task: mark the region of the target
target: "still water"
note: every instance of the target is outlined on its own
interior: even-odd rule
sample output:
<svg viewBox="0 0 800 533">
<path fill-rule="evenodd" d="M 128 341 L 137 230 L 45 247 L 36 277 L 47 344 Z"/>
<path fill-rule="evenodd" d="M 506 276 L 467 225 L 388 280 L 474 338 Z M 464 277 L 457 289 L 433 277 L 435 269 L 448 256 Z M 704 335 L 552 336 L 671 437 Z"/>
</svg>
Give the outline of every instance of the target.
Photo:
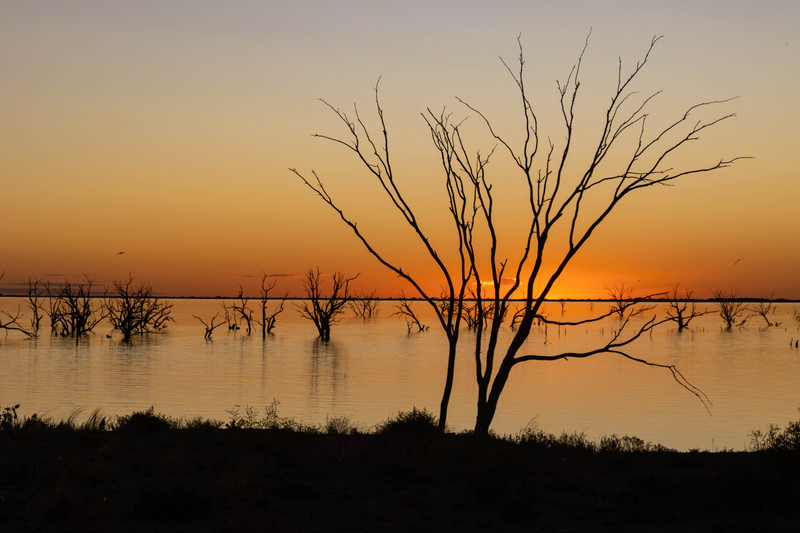
<svg viewBox="0 0 800 533">
<path fill-rule="evenodd" d="M 51 337 L 46 317 L 40 338 L 28 339 L 17 333 L 0 333 L 0 407 L 21 403 L 20 414 L 40 413 L 60 420 L 79 408 L 86 414 L 98 407 L 106 414 L 125 414 L 150 407 L 175 417 L 200 415 L 225 421 L 234 405 L 262 407 L 277 399 L 280 413 L 310 424 L 323 423 L 327 417 L 347 415 L 365 430 L 399 411 L 422 406 L 437 414 L 445 370 L 446 340 L 423 303 L 414 304 L 431 327 L 429 332 L 408 334 L 403 319 L 391 316 L 395 304 L 382 301 L 377 318 L 362 320 L 349 313 L 333 328 L 330 343 L 319 342 L 313 325 L 299 316 L 295 304 L 288 301 L 271 337 L 218 328 L 209 342 L 203 339 L 204 326 L 191 315 L 207 319 L 221 309 L 221 300 L 175 300 L 173 312 L 174 321 L 164 333 L 138 337 L 126 345 L 105 321 L 83 340 Z M 514 368 L 491 429 L 501 434 L 514 433 L 532 423 L 551 433 L 581 431 L 593 438 L 612 433 L 633 435 L 679 449 L 745 449 L 750 431 L 772 422 L 783 425 L 800 417 L 800 351 L 789 344 L 800 337 L 800 324 L 793 317 L 793 304 L 779 304 L 771 318 L 782 325 L 766 328 L 762 317 L 752 317 L 745 327 L 726 333 L 716 312 L 698 318 L 680 335 L 673 325 L 665 325 L 633 344 L 628 352 L 662 364 L 675 364 L 689 381 L 704 391 L 713 403 L 710 414 L 695 397 L 676 384 L 667 370 L 643 366 L 615 355 L 599 355 L 590 359 L 524 363 Z M 566 329 L 554 327 L 535 329 L 525 352 L 551 354 L 566 350 L 586 350 L 606 342 L 619 321 L 611 317 L 601 322 Z M 475 414 L 474 364 L 468 351 L 470 333 L 464 332 L 448 423 L 454 431 L 472 427 Z M 567 302 L 563 319 L 574 320 L 606 312 L 608 303 Z M 0 310 L 24 309 L 23 299 L 0 298 Z M 561 307 L 553 302 L 548 310 L 553 319 L 561 319 Z M 650 314 L 665 315 L 666 307 L 659 304 Z M 699 309 L 716 310 L 713 304 L 700 304 Z"/>
</svg>

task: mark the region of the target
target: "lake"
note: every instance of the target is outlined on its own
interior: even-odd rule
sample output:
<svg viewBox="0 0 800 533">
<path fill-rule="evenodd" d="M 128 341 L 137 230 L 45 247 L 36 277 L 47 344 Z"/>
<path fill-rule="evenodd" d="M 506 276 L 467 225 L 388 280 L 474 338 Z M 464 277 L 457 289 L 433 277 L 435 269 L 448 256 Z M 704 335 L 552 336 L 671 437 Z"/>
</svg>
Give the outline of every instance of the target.
<svg viewBox="0 0 800 533">
<path fill-rule="evenodd" d="M 221 308 L 221 300 L 174 300 L 173 322 L 164 333 L 137 337 L 128 345 L 102 321 L 93 333 L 79 340 L 50 336 L 47 317 L 39 338 L 29 339 L 17 332 L 0 332 L 0 407 L 21 403 L 19 414 L 40 413 L 60 420 L 80 408 L 84 417 L 98 407 L 107 415 L 124 414 L 154 406 L 156 410 L 175 417 L 201 416 L 226 421 L 234 405 L 262 408 L 277 399 L 280 413 L 310 424 L 324 423 L 327 417 L 350 416 L 363 430 L 413 405 L 437 413 L 445 375 L 446 339 L 423 302 L 413 303 L 431 331 L 409 334 L 402 318 L 393 316 L 395 302 L 381 301 L 377 319 L 357 319 L 350 310 L 333 328 L 330 343 L 318 342 L 313 324 L 299 316 L 295 303 L 288 301 L 273 334 L 263 341 L 260 334 L 217 328 L 211 342 L 203 339 L 204 327 L 192 315 L 208 319 Z M 782 324 L 767 328 L 762 317 L 752 317 L 744 327 L 725 332 L 715 304 L 699 303 L 699 309 L 714 311 L 693 321 L 690 329 L 681 333 L 670 323 L 634 343 L 628 352 L 657 363 L 675 364 L 691 383 L 703 390 L 713 404 L 710 415 L 698 399 L 677 384 L 667 370 L 643 366 L 611 353 L 582 360 L 524 363 L 514 368 L 491 429 L 501 434 L 514 434 L 531 423 L 548 432 L 585 432 L 591 439 L 611 433 L 632 435 L 682 450 L 697 449 L 747 448 L 751 430 L 800 418 L 800 352 L 791 342 L 800 338 L 800 324 L 793 317 L 793 304 L 778 304 L 771 319 Z M 620 322 L 615 317 L 583 326 L 535 328 L 525 352 L 551 354 L 566 350 L 585 350 L 606 341 Z M 452 430 L 472 428 L 475 415 L 474 363 L 468 350 L 471 333 L 464 331 L 448 421 Z M 575 320 L 609 310 L 609 303 L 567 302 L 563 319 Z M 0 297 L 0 310 L 26 309 L 24 299 Z M 561 305 L 552 302 L 547 309 L 552 319 L 561 319 Z M 667 306 L 659 303 L 649 314 L 664 316 Z"/>
</svg>

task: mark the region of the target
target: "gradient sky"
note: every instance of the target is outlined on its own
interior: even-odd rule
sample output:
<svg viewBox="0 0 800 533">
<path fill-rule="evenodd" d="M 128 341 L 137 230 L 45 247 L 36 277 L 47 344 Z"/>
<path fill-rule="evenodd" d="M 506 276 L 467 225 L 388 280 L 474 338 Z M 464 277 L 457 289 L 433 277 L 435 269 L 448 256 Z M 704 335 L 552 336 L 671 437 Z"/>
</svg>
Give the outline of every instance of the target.
<svg viewBox="0 0 800 533">
<path fill-rule="evenodd" d="M 287 170 L 317 170 L 369 235 L 433 288 L 440 285 L 418 247 L 407 245 L 406 228 L 386 210 L 379 193 L 343 150 L 309 135 L 345 133 L 318 97 L 347 109 L 354 101 L 367 111 L 378 76 L 399 176 L 442 249 L 449 243 L 437 225 L 444 205 L 435 152 L 420 114 L 428 107 L 467 114 L 453 97 L 460 96 L 496 119 L 509 132 L 518 131 L 514 87 L 498 58 L 516 59 L 517 34 L 522 34 L 529 87 L 545 121 L 557 108 L 556 80 L 566 77 L 591 27 L 592 35 L 584 66 L 585 109 L 597 112 L 613 90 L 618 56 L 631 65 L 643 54 L 652 36 L 664 34 L 639 85 L 642 91 L 665 90 L 650 112 L 664 122 L 694 102 L 740 96 L 720 110 L 739 116 L 705 135 L 698 153 L 713 162 L 731 156 L 753 156 L 729 168 L 635 196 L 616 212 L 565 274 L 553 297 L 603 297 L 605 287 L 622 281 L 642 292 L 664 289 L 677 282 L 705 298 L 710 288 L 735 289 L 740 295 L 800 298 L 800 188 L 795 155 L 800 144 L 800 5 L 795 1 L 586 1 L 564 2 L 508 1 L 313 1 L 8 1 L 0 2 L 0 201 L 3 217 L 0 271 L 6 271 L 0 290 L 5 293 L 30 277 L 78 280 L 84 272 L 103 284 L 132 272 L 163 294 L 211 296 L 235 293 L 240 283 L 251 290 L 262 272 L 283 275 L 278 290 L 296 291 L 300 275 L 311 266 L 360 274 L 360 287 L 394 297 L 404 286 L 368 255 L 336 217 Z"/>
</svg>

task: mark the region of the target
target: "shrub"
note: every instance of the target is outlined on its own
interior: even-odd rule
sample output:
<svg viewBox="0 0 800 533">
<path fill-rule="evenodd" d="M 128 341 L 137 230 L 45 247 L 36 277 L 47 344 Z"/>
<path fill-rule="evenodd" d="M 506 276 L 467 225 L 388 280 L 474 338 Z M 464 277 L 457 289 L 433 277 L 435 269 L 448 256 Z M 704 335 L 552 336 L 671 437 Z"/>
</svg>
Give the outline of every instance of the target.
<svg viewBox="0 0 800 533">
<path fill-rule="evenodd" d="M 0 416 L 0 430 L 8 431 L 13 429 L 19 426 L 18 416 L 16 411 L 20 406 L 19 404 L 15 404 L 17 405 L 4 407 Z"/>
<path fill-rule="evenodd" d="M 350 435 L 358 433 L 358 429 L 349 416 L 339 416 L 337 417 L 328 417 L 323 428 L 325 433 L 336 435 Z"/>
<path fill-rule="evenodd" d="M 149 433 L 172 429 L 177 427 L 177 422 L 165 415 L 160 413 L 155 413 L 153 405 L 145 411 L 138 411 L 126 416 L 117 416 L 116 429 L 123 431 L 129 431 Z"/>
<path fill-rule="evenodd" d="M 376 433 L 382 435 L 427 435 L 440 433 L 437 420 L 435 416 L 424 408 L 420 410 L 415 407 L 411 411 L 398 413 L 395 417 L 387 420 L 376 427 Z"/>
<path fill-rule="evenodd" d="M 800 420 L 789 423 L 785 429 L 782 429 L 778 426 L 774 424 L 769 424 L 765 431 L 755 430 L 750 433 L 751 441 L 750 447 L 752 451 L 782 450 L 787 451 L 800 451 Z"/>
</svg>

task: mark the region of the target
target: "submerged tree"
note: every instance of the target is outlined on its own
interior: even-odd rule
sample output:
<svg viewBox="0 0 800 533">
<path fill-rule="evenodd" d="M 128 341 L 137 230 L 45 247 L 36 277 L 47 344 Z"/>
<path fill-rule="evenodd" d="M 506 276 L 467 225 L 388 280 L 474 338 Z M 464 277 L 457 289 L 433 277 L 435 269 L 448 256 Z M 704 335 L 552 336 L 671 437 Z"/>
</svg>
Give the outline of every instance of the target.
<svg viewBox="0 0 800 533">
<path fill-rule="evenodd" d="M 404 296 L 402 296 L 400 302 L 396 307 L 396 311 L 391 316 L 401 316 L 405 318 L 408 333 L 410 334 L 414 331 L 419 332 L 427 331 L 430 327 L 427 325 L 422 323 L 419 316 L 413 309 L 409 300 Z"/>
<path fill-rule="evenodd" d="M 41 287 L 41 280 L 28 278 L 27 301 L 32 316 L 30 320 L 31 328 L 31 332 L 35 335 L 37 335 L 40 327 L 42 316 L 44 312 L 44 301 L 43 303 L 44 293 Z"/>
<path fill-rule="evenodd" d="M 272 310 L 269 309 L 270 292 L 277 286 L 276 280 L 268 281 L 269 276 L 263 273 L 261 281 L 261 291 L 259 300 L 260 304 L 260 319 L 255 320 L 257 324 L 261 327 L 262 335 L 262 339 L 265 339 L 267 334 L 271 335 L 276 323 L 277 316 L 282 313 L 284 309 L 284 305 L 287 295 L 284 295 L 279 301 L 278 305 Z"/>
<path fill-rule="evenodd" d="M 220 318 L 219 313 L 218 311 L 208 322 L 202 318 L 194 314 L 193 317 L 202 323 L 205 329 L 204 339 L 208 340 L 212 340 L 213 331 L 217 328 L 225 324 L 224 317 L 219 323 L 215 323 L 216 318 Z"/>
<path fill-rule="evenodd" d="M 633 300 L 633 287 L 627 286 L 624 281 L 618 284 L 614 284 L 610 287 L 606 287 L 606 292 L 610 300 L 613 302 L 612 307 L 612 313 L 616 314 L 620 319 L 624 318 L 625 310 L 631 300 Z"/>
<path fill-rule="evenodd" d="M 129 275 L 127 279 L 119 281 L 115 279 L 112 283 L 112 296 L 106 303 L 108 317 L 114 329 L 120 331 L 125 341 L 130 340 L 133 335 L 160 331 L 167 327 L 168 323 L 173 320 L 170 315 L 173 306 L 154 296 L 152 287 L 149 282 L 142 282 L 136 285 L 134 276 Z"/>
<path fill-rule="evenodd" d="M 348 278 L 340 272 L 336 271 L 331 277 L 331 289 L 328 296 L 323 296 L 321 275 L 319 269 L 309 269 L 303 282 L 307 300 L 298 305 L 301 316 L 313 322 L 318 331 L 320 340 L 329 342 L 330 338 L 331 327 L 344 311 L 345 307 L 352 298 L 350 291 L 350 283 L 358 277 L 358 275 Z"/>
<path fill-rule="evenodd" d="M 238 301 L 234 301 L 230 308 L 234 316 L 238 317 L 245 323 L 247 336 L 251 334 L 252 324 L 255 320 L 253 316 L 253 310 L 249 306 L 249 299 L 244 294 L 241 284 L 239 287 L 239 292 L 237 296 Z"/>
<path fill-rule="evenodd" d="M 369 293 L 363 293 L 355 295 L 353 299 L 350 303 L 350 306 L 356 317 L 364 319 L 370 319 L 378 315 L 379 309 L 379 300 L 376 295 L 376 291 L 374 290 Z"/>
<path fill-rule="evenodd" d="M 707 129 L 734 115 L 728 114 L 705 119 L 694 116 L 723 101 L 709 101 L 690 106 L 683 114 L 652 132 L 648 127 L 650 105 L 658 92 L 641 97 L 633 87 L 659 38 L 654 38 L 642 59 L 626 74 L 620 60 L 617 80 L 589 154 L 576 148 L 576 105 L 583 88 L 579 78 L 588 40 L 564 83 L 557 83 L 562 130 L 546 138 L 539 132 L 539 120 L 524 84 L 524 61 L 521 43 L 517 71 L 503 62 L 515 85 L 522 125 L 521 140 L 514 141 L 499 132 L 487 116 L 459 98 L 466 109 L 478 116 L 501 152 L 505 153 L 518 172 L 516 182 L 522 187 L 516 198 L 524 199 L 528 213 L 524 234 L 513 255 L 506 252 L 506 241 L 501 242 L 492 180 L 488 176 L 488 164 L 495 151 L 469 150 L 462 134 L 465 122 L 429 110 L 423 116 L 442 165 L 442 178 L 451 224 L 455 261 L 443 258 L 400 186 L 390 155 L 391 151 L 385 116 L 375 88 L 378 131 L 370 131 L 355 107 L 353 117 L 323 101 L 346 126 L 346 137 L 318 135 L 351 151 L 403 219 L 441 275 L 446 304 L 441 306 L 422 283 L 421 275 L 404 270 L 399 258 L 378 247 L 379 240 L 341 209 L 315 170 L 309 175 L 290 169 L 331 208 L 381 264 L 408 282 L 432 308 L 449 341 L 446 375 L 439 416 L 440 428 L 445 425 L 454 372 L 460 321 L 465 317 L 464 297 L 469 289 L 475 290 L 478 317 L 472 350 L 478 391 L 475 433 L 487 434 L 511 371 L 520 363 L 584 358 L 611 353 L 636 362 L 667 369 L 680 384 L 703 400 L 703 393 L 688 383 L 674 366 L 654 363 L 629 353 L 628 346 L 664 320 L 643 317 L 631 306 L 623 306 L 620 327 L 607 342 L 583 351 L 557 353 L 527 353 L 533 324 L 542 319 L 543 305 L 566 268 L 599 227 L 624 199 L 647 189 L 670 184 L 683 177 L 728 167 L 735 159 L 723 159 L 700 166 L 680 167 L 679 153 Z M 523 298 L 510 342 L 501 345 L 500 331 L 514 296 Z M 515 178 L 503 176 L 506 183 Z"/>
<path fill-rule="evenodd" d="M 782 323 L 777 321 L 773 322 L 770 319 L 769 315 L 774 314 L 775 310 L 774 301 L 771 299 L 767 301 L 761 301 L 754 305 L 752 309 L 754 313 L 753 317 L 754 316 L 761 316 L 767 324 L 767 327 L 777 327 Z"/>
<path fill-rule="evenodd" d="M 94 279 L 84 274 L 84 282 L 73 286 L 67 279 L 60 289 L 45 283 L 45 290 L 47 294 L 49 306 L 45 311 L 49 316 L 53 333 L 57 335 L 79 337 L 93 330 L 96 325 L 107 317 L 107 307 L 96 303 L 92 294 Z"/>
<path fill-rule="evenodd" d="M 0 330 L 11 331 L 17 331 L 31 337 L 35 336 L 35 332 L 24 328 L 19 322 L 22 317 L 22 312 L 18 309 L 16 313 L 12 314 L 5 311 L 0 312 Z M 0 272 L 0 281 L 5 276 L 5 272 Z"/>
<path fill-rule="evenodd" d="M 708 311 L 697 312 L 697 303 L 692 300 L 693 291 L 684 289 L 682 297 L 679 293 L 678 285 L 676 283 L 668 294 L 668 306 L 667 315 L 669 319 L 677 324 L 679 333 L 687 328 L 693 319 L 708 313 Z"/>
<path fill-rule="evenodd" d="M 730 331 L 734 326 L 739 327 L 743 326 L 747 322 L 748 316 L 745 315 L 749 310 L 749 306 L 738 298 L 736 291 L 732 290 L 728 293 L 724 293 L 721 289 L 712 289 L 712 295 L 719 308 L 719 313 L 725 324 L 726 331 Z"/>
</svg>

